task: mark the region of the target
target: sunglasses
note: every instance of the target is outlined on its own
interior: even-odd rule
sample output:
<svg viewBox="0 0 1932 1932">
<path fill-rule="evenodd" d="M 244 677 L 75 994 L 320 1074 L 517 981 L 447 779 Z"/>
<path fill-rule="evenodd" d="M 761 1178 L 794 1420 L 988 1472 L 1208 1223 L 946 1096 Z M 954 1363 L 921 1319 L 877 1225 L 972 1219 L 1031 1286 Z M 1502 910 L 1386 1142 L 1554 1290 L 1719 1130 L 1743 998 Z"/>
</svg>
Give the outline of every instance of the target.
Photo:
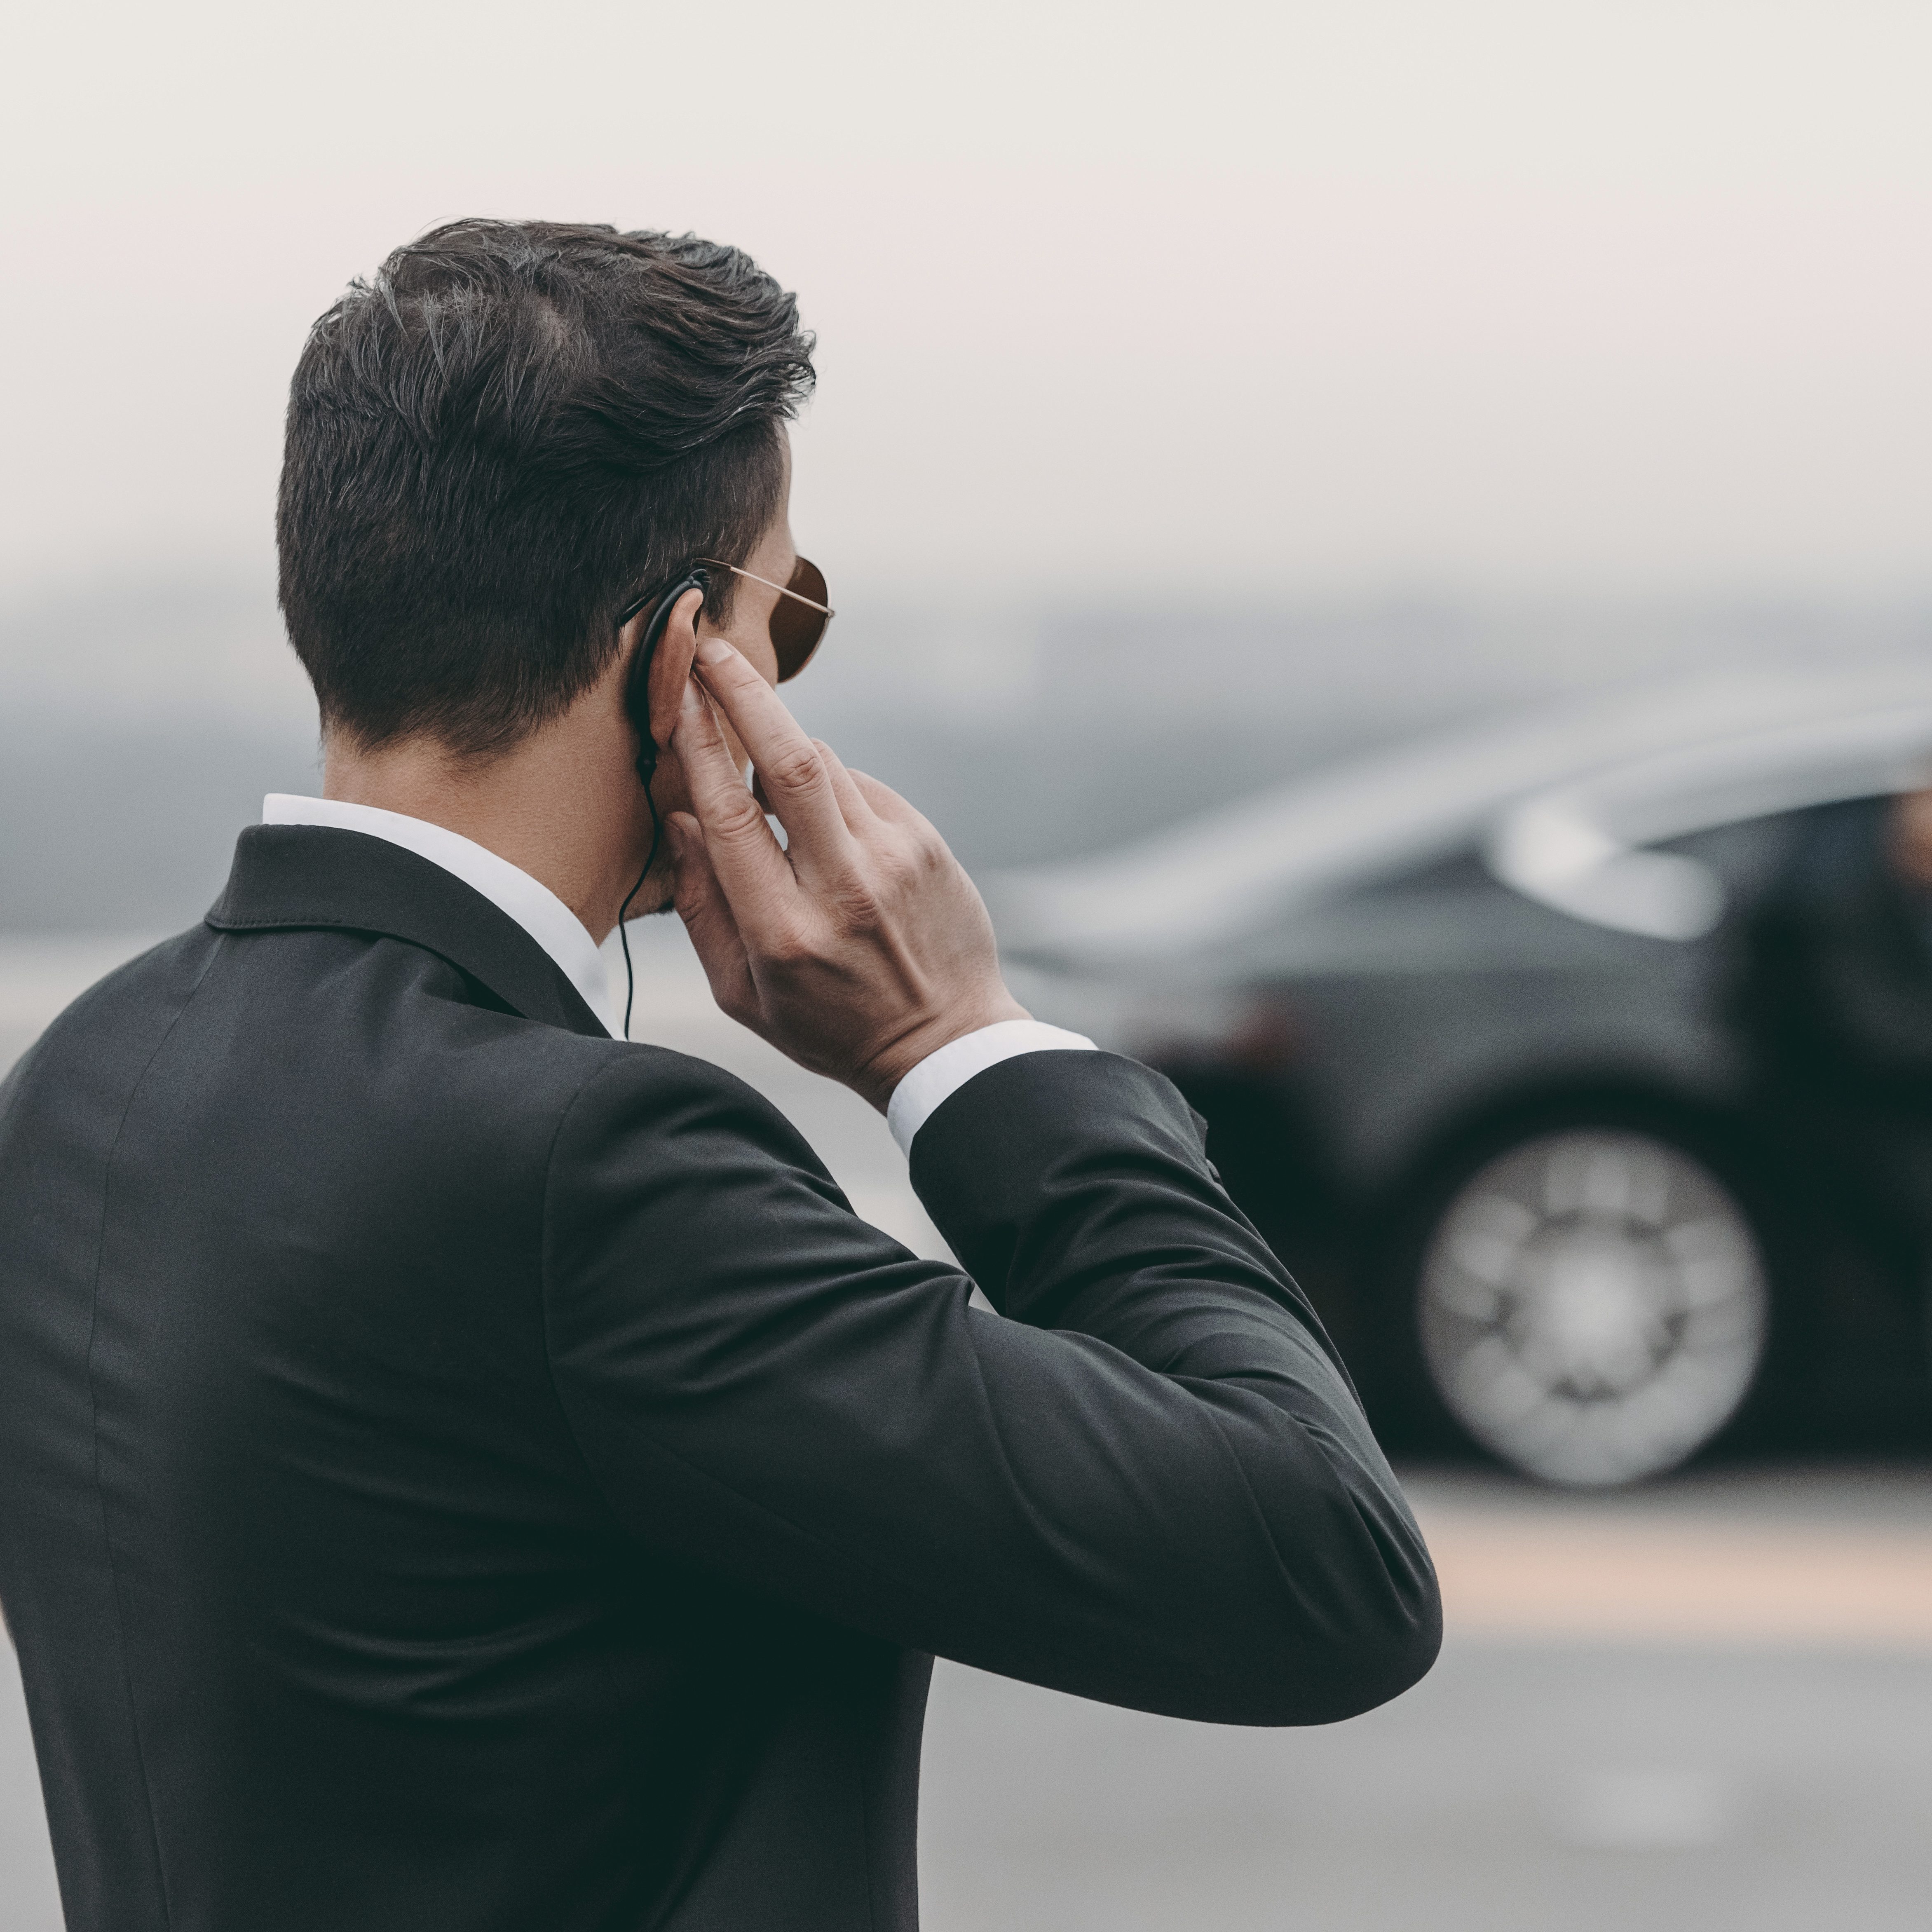
<svg viewBox="0 0 1932 1932">
<path fill-rule="evenodd" d="M 798 558 L 788 584 L 781 586 L 736 566 L 715 560 L 697 560 L 704 569 L 724 571 L 758 584 L 778 593 L 767 620 L 768 634 L 774 652 L 780 682 L 791 680 L 803 670 L 820 645 L 835 612 L 826 602 L 827 586 L 822 572 L 807 559 Z M 616 625 L 620 629 L 656 601 L 659 593 L 652 591 L 636 599 L 619 614 Z"/>
</svg>

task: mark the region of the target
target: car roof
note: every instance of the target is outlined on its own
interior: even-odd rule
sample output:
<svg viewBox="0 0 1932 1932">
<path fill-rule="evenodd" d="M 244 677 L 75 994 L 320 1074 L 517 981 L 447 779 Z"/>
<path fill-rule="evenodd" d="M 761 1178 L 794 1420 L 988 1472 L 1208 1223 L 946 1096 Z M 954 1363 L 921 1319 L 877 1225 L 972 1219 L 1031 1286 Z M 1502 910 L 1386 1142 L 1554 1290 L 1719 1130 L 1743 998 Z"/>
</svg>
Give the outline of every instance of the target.
<svg viewBox="0 0 1932 1932">
<path fill-rule="evenodd" d="M 1172 957 L 1238 937 L 1312 899 L 1473 847 L 1505 883 L 1581 917 L 1666 938 L 1694 938 L 1722 908 L 1672 855 L 1641 851 L 1642 845 L 1762 813 L 1932 782 L 1932 656 L 1850 665 L 1744 668 L 1589 694 L 1428 736 L 1306 775 L 1121 848 L 1076 862 L 998 872 L 982 882 L 1004 946 L 1016 956 L 1096 963 Z"/>
</svg>

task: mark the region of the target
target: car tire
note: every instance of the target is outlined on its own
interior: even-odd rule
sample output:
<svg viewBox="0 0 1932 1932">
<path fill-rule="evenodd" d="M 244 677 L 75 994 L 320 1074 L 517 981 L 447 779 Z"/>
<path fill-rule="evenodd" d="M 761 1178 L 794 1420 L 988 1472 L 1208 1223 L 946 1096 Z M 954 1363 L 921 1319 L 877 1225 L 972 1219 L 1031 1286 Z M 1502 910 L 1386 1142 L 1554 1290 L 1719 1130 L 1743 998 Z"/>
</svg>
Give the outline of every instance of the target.
<svg viewBox="0 0 1932 1932">
<path fill-rule="evenodd" d="M 1772 1301 L 1766 1243 L 1752 1214 L 1704 1156 L 1670 1134 L 1633 1125 L 1568 1124 L 1526 1129 L 1460 1164 L 1437 1192 L 1412 1271 L 1407 1321 L 1418 1377 L 1459 1431 L 1509 1466 L 1538 1481 L 1582 1488 L 1620 1486 L 1664 1473 L 1696 1454 L 1732 1424 L 1762 1378 L 1770 1338 Z"/>
</svg>

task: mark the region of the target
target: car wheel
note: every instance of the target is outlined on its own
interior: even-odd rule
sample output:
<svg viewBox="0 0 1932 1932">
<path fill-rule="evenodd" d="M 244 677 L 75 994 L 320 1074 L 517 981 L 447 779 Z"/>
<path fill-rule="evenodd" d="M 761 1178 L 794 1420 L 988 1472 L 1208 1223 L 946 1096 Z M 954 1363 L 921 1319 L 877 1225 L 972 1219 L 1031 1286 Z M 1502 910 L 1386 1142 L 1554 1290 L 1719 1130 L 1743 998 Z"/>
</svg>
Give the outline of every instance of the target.
<svg viewBox="0 0 1932 1932">
<path fill-rule="evenodd" d="M 1423 1366 L 1436 1394 L 1462 1430 L 1505 1462 L 1540 1480 L 1575 1486 L 1607 1486 L 1636 1481 L 1673 1468 L 1708 1442 L 1738 1411 L 1758 1376 L 1766 1353 L 1770 1305 L 1762 1245 L 1744 1208 L 1708 1166 L 1683 1147 L 1646 1132 L 1574 1128 L 1526 1138 L 1474 1170 L 1451 1194 L 1425 1245 L 1415 1302 Z"/>
</svg>

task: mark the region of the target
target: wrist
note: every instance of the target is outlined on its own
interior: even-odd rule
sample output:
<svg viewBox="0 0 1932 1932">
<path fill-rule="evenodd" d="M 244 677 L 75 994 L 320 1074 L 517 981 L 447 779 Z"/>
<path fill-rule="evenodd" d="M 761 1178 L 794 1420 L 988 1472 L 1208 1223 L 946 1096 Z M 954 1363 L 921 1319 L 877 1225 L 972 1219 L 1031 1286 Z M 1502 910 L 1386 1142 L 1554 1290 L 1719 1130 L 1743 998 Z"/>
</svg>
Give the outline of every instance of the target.
<svg viewBox="0 0 1932 1932">
<path fill-rule="evenodd" d="M 976 1000 L 963 1002 L 922 1022 L 897 1038 L 858 1070 L 848 1084 L 881 1113 L 886 1112 L 893 1093 L 908 1072 L 934 1053 L 960 1038 L 1004 1022 L 1030 1020 L 1033 1016 L 1000 985 Z"/>
</svg>

